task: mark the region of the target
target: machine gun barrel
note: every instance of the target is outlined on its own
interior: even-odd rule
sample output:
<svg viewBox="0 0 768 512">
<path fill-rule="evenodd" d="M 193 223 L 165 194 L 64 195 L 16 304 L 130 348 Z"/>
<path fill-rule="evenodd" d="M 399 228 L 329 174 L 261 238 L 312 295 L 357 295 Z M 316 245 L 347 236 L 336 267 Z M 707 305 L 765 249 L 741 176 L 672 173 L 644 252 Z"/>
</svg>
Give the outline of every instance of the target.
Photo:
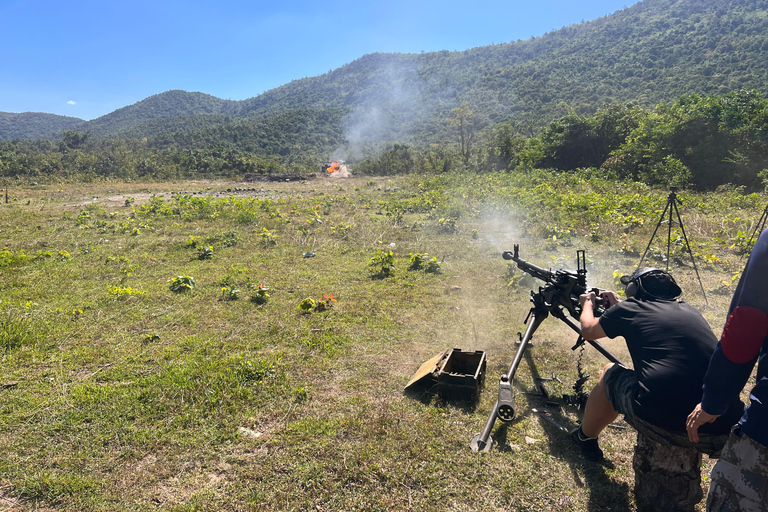
<svg viewBox="0 0 768 512">
<path fill-rule="evenodd" d="M 519 257 L 519 247 L 516 243 L 514 246 L 514 252 L 506 251 L 502 252 L 502 257 L 506 260 L 510 260 L 516 262 L 518 267 L 522 270 L 536 278 L 546 282 L 553 280 L 555 274 L 551 271 L 537 266 L 526 261 Z"/>
</svg>

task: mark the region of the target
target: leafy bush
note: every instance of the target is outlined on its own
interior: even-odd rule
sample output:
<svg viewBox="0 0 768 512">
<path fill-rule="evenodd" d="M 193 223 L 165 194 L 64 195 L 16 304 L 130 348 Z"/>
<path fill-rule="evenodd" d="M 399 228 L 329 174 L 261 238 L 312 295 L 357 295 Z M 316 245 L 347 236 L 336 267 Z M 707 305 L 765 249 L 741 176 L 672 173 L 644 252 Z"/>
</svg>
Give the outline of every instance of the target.
<svg viewBox="0 0 768 512">
<path fill-rule="evenodd" d="M 262 305 L 267 303 L 269 299 L 269 293 L 270 287 L 260 284 L 254 288 L 251 300 L 258 305 Z"/>
<path fill-rule="evenodd" d="M 298 306 L 298 309 L 304 313 L 310 313 L 314 309 L 316 304 L 313 298 L 308 297 L 303 299 Z"/>
<path fill-rule="evenodd" d="M 170 284 L 169 288 L 171 292 L 178 293 L 182 293 L 194 290 L 196 284 L 193 277 L 184 275 L 180 275 L 172 278 L 168 281 Z"/>
<path fill-rule="evenodd" d="M 378 270 L 377 274 L 386 277 L 392 275 L 395 269 L 394 260 L 394 253 L 390 250 L 386 251 L 379 249 L 375 255 L 370 259 L 368 265 Z"/>
</svg>

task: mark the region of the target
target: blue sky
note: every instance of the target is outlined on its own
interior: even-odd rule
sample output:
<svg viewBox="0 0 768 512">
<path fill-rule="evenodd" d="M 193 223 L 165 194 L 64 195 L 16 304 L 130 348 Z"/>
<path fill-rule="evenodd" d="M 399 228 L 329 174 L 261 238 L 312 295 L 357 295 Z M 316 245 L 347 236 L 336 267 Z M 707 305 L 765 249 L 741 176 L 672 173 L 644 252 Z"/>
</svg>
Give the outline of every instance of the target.
<svg viewBox="0 0 768 512">
<path fill-rule="evenodd" d="M 328 1 L 287 0 L 270 2 L 229 0 L 205 1 L 135 0 L 131 2 L 36 0 L 0 0 L 0 112 L 45 112 L 91 120 L 150 96 L 174 89 L 203 92 L 224 99 L 243 100 L 297 79 L 319 75 L 373 52 L 417 53 L 444 50 L 460 50 L 538 36 L 561 27 L 607 15 L 638 2 L 634 0 L 550 0 L 526 1 L 494 0 L 456 1 L 452 0 Z"/>
</svg>

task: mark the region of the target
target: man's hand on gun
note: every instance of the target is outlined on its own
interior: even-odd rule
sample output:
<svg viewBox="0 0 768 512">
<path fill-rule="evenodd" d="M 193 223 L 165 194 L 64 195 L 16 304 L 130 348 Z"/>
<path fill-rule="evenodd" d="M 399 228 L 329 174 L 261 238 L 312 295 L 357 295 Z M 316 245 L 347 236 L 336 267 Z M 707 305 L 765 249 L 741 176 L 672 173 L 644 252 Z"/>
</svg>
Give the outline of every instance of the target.
<svg viewBox="0 0 768 512">
<path fill-rule="evenodd" d="M 581 307 L 583 308 L 588 300 L 590 302 L 592 309 L 599 303 L 606 309 L 607 309 L 619 302 L 617 294 L 613 291 L 601 290 L 599 296 L 599 302 L 598 300 L 598 296 L 593 290 L 579 296 L 579 298 Z"/>
<path fill-rule="evenodd" d="M 599 303 L 605 310 L 620 301 L 614 292 L 601 290 L 598 301 L 598 295 L 592 290 L 579 296 L 580 305 L 582 310 L 580 318 L 582 336 L 588 340 L 596 340 L 606 336 L 598 320 L 595 316 L 595 308 Z"/>
</svg>

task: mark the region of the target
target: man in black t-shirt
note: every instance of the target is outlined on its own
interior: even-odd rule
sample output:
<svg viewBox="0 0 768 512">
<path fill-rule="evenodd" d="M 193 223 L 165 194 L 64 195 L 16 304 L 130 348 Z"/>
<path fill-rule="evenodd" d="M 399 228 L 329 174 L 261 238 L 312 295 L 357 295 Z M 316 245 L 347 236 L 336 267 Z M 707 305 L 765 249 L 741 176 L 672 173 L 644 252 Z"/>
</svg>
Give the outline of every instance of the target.
<svg viewBox="0 0 768 512">
<path fill-rule="evenodd" d="M 695 449 L 716 457 L 725 442 L 733 424 L 737 422 L 743 412 L 743 404 L 736 400 L 718 421 L 708 425 L 698 443 L 690 443 L 686 431 L 687 414 L 701 400 L 703 379 L 718 341 L 707 322 L 695 308 L 680 300 L 681 290 L 669 273 L 655 268 L 645 268 L 622 278 L 628 300 L 620 301 L 614 292 L 602 292 L 602 298 L 609 307 L 601 317 L 594 317 L 594 308 L 597 298 L 593 292 L 580 296 L 583 311 L 580 318 L 582 334 L 586 339 L 623 336 L 632 359 L 634 370 L 611 363 L 604 368 L 599 381 L 589 396 L 581 426 L 572 432 L 572 438 L 589 460 L 601 460 L 603 455 L 596 439 L 604 428 L 622 414 L 627 422 L 652 440 Z"/>
</svg>

